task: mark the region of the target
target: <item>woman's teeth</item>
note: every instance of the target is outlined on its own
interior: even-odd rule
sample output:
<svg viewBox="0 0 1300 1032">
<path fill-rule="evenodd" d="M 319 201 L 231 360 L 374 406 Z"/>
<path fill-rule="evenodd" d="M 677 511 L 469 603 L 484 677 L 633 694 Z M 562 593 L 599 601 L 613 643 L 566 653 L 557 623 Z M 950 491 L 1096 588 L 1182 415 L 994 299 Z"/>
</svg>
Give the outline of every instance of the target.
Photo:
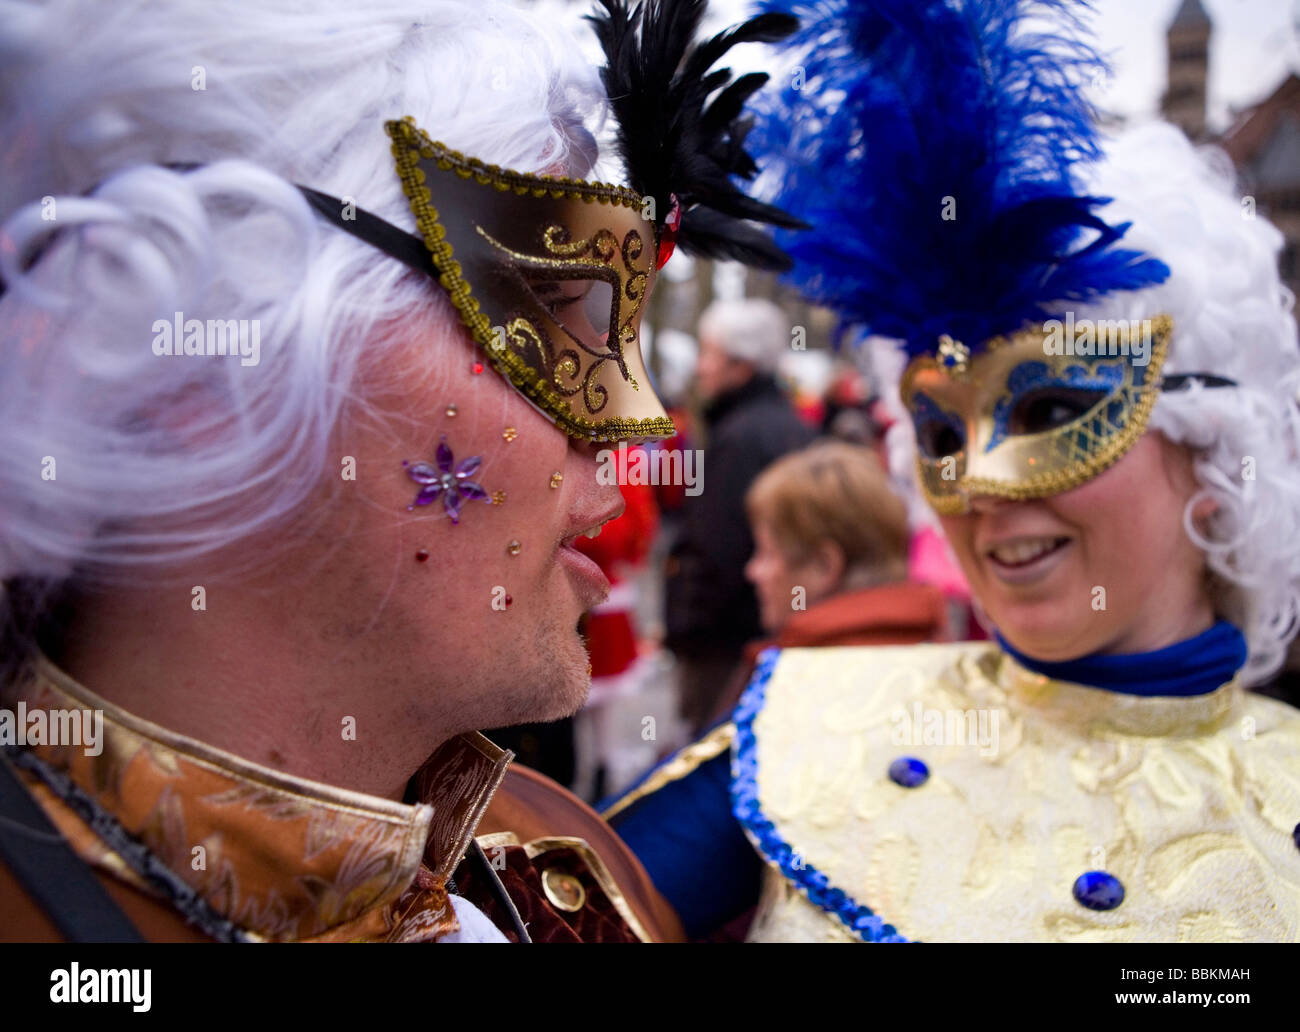
<svg viewBox="0 0 1300 1032">
<path fill-rule="evenodd" d="M 1042 538 L 1022 539 L 995 547 L 988 552 L 996 561 L 1008 565 L 1024 565 L 1055 549 L 1067 539 L 1044 537 Z"/>
</svg>

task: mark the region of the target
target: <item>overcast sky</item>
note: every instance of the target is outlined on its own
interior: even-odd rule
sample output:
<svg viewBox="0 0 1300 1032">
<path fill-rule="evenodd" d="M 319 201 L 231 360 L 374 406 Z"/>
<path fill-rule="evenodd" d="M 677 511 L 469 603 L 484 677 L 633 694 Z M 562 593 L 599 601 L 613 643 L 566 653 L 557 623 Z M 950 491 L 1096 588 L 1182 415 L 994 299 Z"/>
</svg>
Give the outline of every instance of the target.
<svg viewBox="0 0 1300 1032">
<path fill-rule="evenodd" d="M 1229 118 L 1229 107 L 1241 108 L 1265 99 L 1291 70 L 1300 71 L 1300 46 L 1296 26 L 1300 19 L 1300 0 L 1201 0 L 1213 23 L 1210 58 L 1210 115 L 1212 128 L 1222 129 Z M 1102 107 L 1124 117 L 1141 119 L 1157 113 L 1166 75 L 1165 31 L 1182 0 L 1096 0 L 1094 24 L 1101 48 L 1110 56 L 1115 73 L 1098 100 Z M 710 0 L 707 28 L 716 29 L 745 17 L 751 6 L 748 0 Z M 541 0 L 539 7 L 566 6 L 565 16 L 573 19 L 574 31 L 587 38 L 591 32 L 576 19 L 595 5 L 588 0 Z M 761 48 L 746 46 L 736 51 L 732 67 L 749 68 L 761 61 Z"/>
<path fill-rule="evenodd" d="M 1213 128 L 1223 128 L 1230 106 L 1239 109 L 1264 99 L 1292 70 L 1300 70 L 1300 46 L 1297 42 L 1296 20 L 1300 18 L 1300 4 L 1292 0 L 1201 0 L 1213 26 L 1210 54 L 1209 103 Z M 1165 29 L 1183 0 L 1099 0 L 1095 25 L 1101 46 L 1109 53 L 1116 73 L 1113 82 L 1101 98 L 1104 107 L 1131 118 L 1156 114 L 1166 75 Z"/>
</svg>

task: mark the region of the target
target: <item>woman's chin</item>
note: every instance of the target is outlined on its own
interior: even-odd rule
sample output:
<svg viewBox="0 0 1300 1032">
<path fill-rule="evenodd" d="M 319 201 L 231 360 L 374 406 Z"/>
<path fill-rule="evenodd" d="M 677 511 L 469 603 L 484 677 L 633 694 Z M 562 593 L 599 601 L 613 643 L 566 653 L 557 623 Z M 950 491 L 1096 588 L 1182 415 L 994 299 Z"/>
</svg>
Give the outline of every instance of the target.
<svg viewBox="0 0 1300 1032">
<path fill-rule="evenodd" d="M 1040 613 L 1035 618 L 994 620 L 994 625 L 1006 641 L 1020 653 L 1045 662 L 1062 662 L 1077 659 L 1090 654 L 1100 647 L 1095 635 L 1081 633 L 1078 619 L 1049 619 Z"/>
</svg>

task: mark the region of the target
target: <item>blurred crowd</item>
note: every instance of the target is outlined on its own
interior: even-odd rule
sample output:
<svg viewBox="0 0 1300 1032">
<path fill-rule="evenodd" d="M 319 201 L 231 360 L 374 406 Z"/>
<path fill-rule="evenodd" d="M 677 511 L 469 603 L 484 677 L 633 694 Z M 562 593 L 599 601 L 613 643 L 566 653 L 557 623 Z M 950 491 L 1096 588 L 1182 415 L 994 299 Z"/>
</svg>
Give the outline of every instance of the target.
<svg viewBox="0 0 1300 1032">
<path fill-rule="evenodd" d="M 902 644 L 987 637 L 973 613 L 966 583 L 934 525 L 909 515 L 925 509 L 907 504 L 887 469 L 885 438 L 894 416 L 865 371 L 849 358 L 838 358 L 816 392 L 782 371 L 793 349 L 789 316 L 772 300 L 748 298 L 715 302 L 701 314 L 691 392 L 670 410 L 679 433 L 670 440 L 617 452 L 618 479 L 627 511 L 579 547 L 599 564 L 612 585 L 608 600 L 585 617 L 583 629 L 591 662 L 591 692 L 586 707 L 572 719 L 491 730 L 488 736 L 594 804 L 620 792 L 664 757 L 728 718 L 748 680 L 755 658 L 765 646 Z M 651 462 L 651 448 L 678 455 Z"/>
</svg>

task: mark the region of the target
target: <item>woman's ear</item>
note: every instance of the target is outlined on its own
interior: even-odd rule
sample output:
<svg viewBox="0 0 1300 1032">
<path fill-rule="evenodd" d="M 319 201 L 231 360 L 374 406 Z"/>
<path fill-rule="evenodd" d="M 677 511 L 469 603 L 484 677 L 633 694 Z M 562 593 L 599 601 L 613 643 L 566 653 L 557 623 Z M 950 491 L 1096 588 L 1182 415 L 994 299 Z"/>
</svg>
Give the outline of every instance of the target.
<svg viewBox="0 0 1300 1032">
<path fill-rule="evenodd" d="M 834 540 L 824 539 L 817 544 L 806 565 L 815 583 L 808 584 L 810 596 L 824 598 L 836 593 L 842 588 L 846 567 L 846 559 L 843 549 Z"/>
<path fill-rule="evenodd" d="M 1192 510 L 1192 520 L 1194 524 L 1200 525 L 1207 521 L 1218 512 L 1220 507 L 1218 499 L 1209 493 L 1201 495 L 1194 503 Z"/>
</svg>

